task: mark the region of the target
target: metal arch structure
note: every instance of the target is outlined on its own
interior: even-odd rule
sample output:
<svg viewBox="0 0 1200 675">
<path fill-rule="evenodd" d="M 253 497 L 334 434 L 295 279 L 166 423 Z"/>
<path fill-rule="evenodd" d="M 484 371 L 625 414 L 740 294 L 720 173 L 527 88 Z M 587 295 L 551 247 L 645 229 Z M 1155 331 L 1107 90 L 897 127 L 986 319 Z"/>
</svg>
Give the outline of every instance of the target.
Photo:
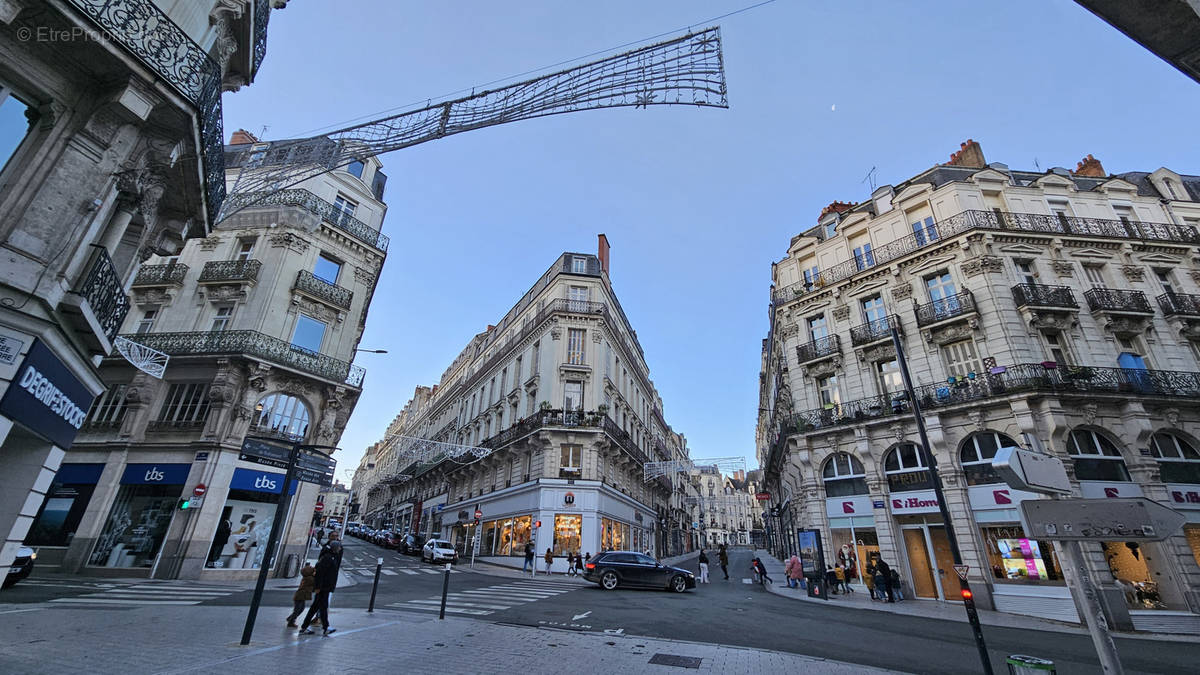
<svg viewBox="0 0 1200 675">
<path fill-rule="evenodd" d="M 136 342 L 124 336 L 117 336 L 113 342 L 113 346 L 116 351 L 136 368 L 157 379 L 162 379 L 170 358 L 167 354 Z"/>
<path fill-rule="evenodd" d="M 500 124 L 577 111 L 618 107 L 647 108 L 651 105 L 685 105 L 728 108 L 719 26 L 711 27 L 575 67 L 492 90 L 480 92 L 309 138 L 272 142 L 266 150 L 250 144 L 235 159 L 241 169 L 228 198 L 223 204 L 217 222 L 301 181 L 347 165 L 351 162 L 467 131 Z"/>
<path fill-rule="evenodd" d="M 644 464 L 644 481 L 649 482 L 659 477 L 670 474 L 690 471 L 710 467 L 727 471 L 746 470 L 746 461 L 744 457 L 722 457 L 720 458 L 688 460 L 674 460 L 662 462 L 648 462 Z"/>
<path fill-rule="evenodd" d="M 384 470 L 384 477 L 379 484 L 398 485 L 412 479 L 413 475 L 400 473 L 401 469 L 415 463 L 430 463 L 444 459 L 472 461 L 488 456 L 494 451 L 489 448 L 451 443 L 416 437 L 401 435 L 395 435 L 388 438 L 385 450 L 391 453 L 388 469 Z"/>
</svg>

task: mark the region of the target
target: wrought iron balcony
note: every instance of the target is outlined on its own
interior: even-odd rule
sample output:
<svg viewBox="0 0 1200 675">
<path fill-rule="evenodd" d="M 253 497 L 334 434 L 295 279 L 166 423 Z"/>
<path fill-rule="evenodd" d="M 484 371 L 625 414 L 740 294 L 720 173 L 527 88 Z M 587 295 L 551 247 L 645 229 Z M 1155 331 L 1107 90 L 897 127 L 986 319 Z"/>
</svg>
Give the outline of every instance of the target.
<svg viewBox="0 0 1200 675">
<path fill-rule="evenodd" d="M 200 153 L 206 193 L 206 204 L 209 226 L 215 223 L 225 197 L 225 174 L 221 88 L 222 72 L 218 63 L 150 0 L 67 0 L 102 30 L 106 39 L 117 43 L 157 74 L 196 108 L 200 135 Z M 261 32 L 262 47 L 255 46 L 256 62 L 265 54 L 266 12 L 262 12 L 262 27 L 256 26 L 256 33 Z"/>
<path fill-rule="evenodd" d="M 330 225 L 345 232 L 382 252 L 387 252 L 390 239 L 357 218 L 305 189 L 289 189 L 272 193 L 266 192 L 235 193 L 229 197 L 229 209 L 285 206 L 300 208 L 320 217 Z"/>
<path fill-rule="evenodd" d="M 199 278 L 199 283 L 256 282 L 262 264 L 260 260 L 250 259 L 244 260 L 214 261 L 206 262 Z"/>
<path fill-rule="evenodd" d="M 341 382 L 354 387 L 361 387 L 365 371 L 362 367 L 326 355 L 311 351 L 257 331 L 243 330 L 197 332 L 144 333 L 127 337 L 149 347 L 173 356 L 222 354 L 243 355 L 259 358 L 287 367 L 294 368 L 331 381 Z"/>
<path fill-rule="evenodd" d="M 1091 310 L 1108 312 L 1152 314 L 1153 310 L 1145 294 L 1140 291 L 1105 288 L 1092 288 L 1083 294 Z"/>
<path fill-rule="evenodd" d="M 102 246 L 92 245 L 94 252 L 87 273 L 69 295 L 64 298 L 63 308 L 71 320 L 78 322 L 77 332 L 83 336 L 92 335 L 97 337 L 87 341 L 92 348 L 104 348 L 99 336 L 109 343 L 114 339 L 130 308 L 130 302 L 107 251 Z"/>
<path fill-rule="evenodd" d="M 889 316 L 864 323 L 858 326 L 852 327 L 850 332 L 852 345 L 857 347 L 891 339 L 891 329 L 894 325 L 902 334 L 900 318 L 894 314 Z"/>
<path fill-rule="evenodd" d="M 305 270 L 299 270 L 294 288 L 299 291 L 310 295 L 320 300 L 341 308 L 349 310 L 353 295 L 352 291 L 322 279 Z"/>
<path fill-rule="evenodd" d="M 189 269 L 187 265 L 175 263 L 162 265 L 141 265 L 131 287 L 140 287 L 177 286 L 181 285 Z"/>
<path fill-rule="evenodd" d="M 1164 314 L 1168 316 L 1183 316 L 1200 317 L 1200 295 L 1173 293 L 1165 293 L 1157 297 L 1157 301 Z"/>
<path fill-rule="evenodd" d="M 797 355 L 799 363 L 804 363 L 831 356 L 840 352 L 840 340 L 838 334 L 833 334 L 801 345 L 797 347 Z"/>
<path fill-rule="evenodd" d="M 956 294 L 944 298 L 916 306 L 916 315 L 918 326 L 927 326 L 951 319 L 975 313 L 976 309 L 973 297 L 970 291 L 965 290 Z"/>
<path fill-rule="evenodd" d="M 1055 286 L 1035 284 L 1017 284 L 1011 288 L 1017 307 L 1045 307 L 1078 308 L 1078 304 L 1074 297 L 1072 289 L 1066 286 Z"/>
<path fill-rule="evenodd" d="M 776 289 L 773 297 L 776 302 L 785 302 L 851 277 L 867 269 L 892 262 L 924 247 L 938 245 L 946 238 L 973 230 L 1000 230 L 1169 242 L 1191 244 L 1200 244 L 1200 233 L 1195 226 L 1164 223 L 1150 223 L 1053 215 L 968 210 L 943 219 L 931 227 L 872 249 L 873 264 L 867 266 L 864 260 L 851 259 L 825 269 L 819 270 L 816 277 Z"/>
</svg>

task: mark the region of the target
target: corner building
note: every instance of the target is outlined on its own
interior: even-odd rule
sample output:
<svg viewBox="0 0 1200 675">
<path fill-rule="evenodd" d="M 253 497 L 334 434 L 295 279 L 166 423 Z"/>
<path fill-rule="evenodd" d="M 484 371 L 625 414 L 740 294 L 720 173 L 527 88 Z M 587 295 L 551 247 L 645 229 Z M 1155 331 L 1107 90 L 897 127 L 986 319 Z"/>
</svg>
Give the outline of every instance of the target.
<svg viewBox="0 0 1200 675">
<path fill-rule="evenodd" d="M 643 467 L 647 461 L 667 461 L 679 456 L 685 440 L 668 426 L 640 344 L 614 293 L 608 274 L 609 245 L 600 234 L 598 255 L 563 253 L 499 322 L 473 338 L 434 387 L 419 387 L 413 399 L 389 427 L 387 435 L 368 452 L 353 485 L 367 524 L 448 539 L 468 558 L 476 531 L 480 533 L 478 557 L 519 565 L 525 544 L 532 541 L 540 557 L 550 547 L 556 556 L 555 571 L 565 570 L 566 553 L 595 553 L 603 549 L 629 549 L 665 555 L 683 547 L 684 530 L 672 535 L 671 491 L 687 477 L 670 475 L 645 483 Z M 398 440 L 399 435 L 486 449 L 481 458 L 469 453 L 455 457 L 440 450 L 417 459 L 410 451 L 414 442 Z"/>
<path fill-rule="evenodd" d="M 878 552 L 901 573 L 905 597 L 960 600 L 948 542 L 903 387 L 890 334 L 893 325 L 900 331 L 973 590 L 981 607 L 1078 621 L 1051 542 L 1030 539 L 1019 523 L 1018 503 L 1037 496 L 1010 489 L 993 472 L 990 462 L 999 447 L 1023 443 L 1022 433 L 1036 437 L 1067 466 L 1077 498 L 1149 497 L 1188 515 L 1185 530 L 1160 543 L 1110 542 L 1085 544 L 1087 559 L 1113 626 L 1150 630 L 1200 630 L 1200 239 L 1200 177 L 1164 169 L 1109 175 L 1090 154 L 1073 170 L 1021 171 L 986 161 L 979 143 L 968 141 L 944 163 L 895 186 L 881 186 L 860 203 L 834 202 L 823 210 L 816 226 L 791 239 L 786 257 L 774 263 L 769 334 L 763 345 L 758 449 L 773 507 L 766 522 L 777 554 L 794 552 L 797 528 L 819 528 L 827 562 L 853 561 L 860 577 L 870 554 Z"/>
</svg>

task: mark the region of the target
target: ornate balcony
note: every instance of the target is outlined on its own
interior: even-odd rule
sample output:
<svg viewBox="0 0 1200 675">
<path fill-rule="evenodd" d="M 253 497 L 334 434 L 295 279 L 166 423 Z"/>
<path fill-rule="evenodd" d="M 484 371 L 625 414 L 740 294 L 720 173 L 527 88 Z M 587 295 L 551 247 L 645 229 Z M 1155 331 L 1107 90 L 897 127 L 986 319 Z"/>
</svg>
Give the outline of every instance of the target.
<svg viewBox="0 0 1200 675">
<path fill-rule="evenodd" d="M 256 281 L 262 264 L 260 260 L 250 259 L 244 260 L 214 261 L 206 262 L 199 278 L 199 283 L 203 284 L 214 283 L 250 283 Z"/>
<path fill-rule="evenodd" d="M 833 334 L 801 345 L 797 347 L 797 355 L 799 363 L 805 363 L 832 356 L 840 353 L 840 340 L 838 334 Z"/>
<path fill-rule="evenodd" d="M 1055 286 L 1035 284 L 1019 284 L 1012 287 L 1013 297 L 1018 307 L 1071 308 L 1078 309 L 1078 304 L 1074 297 L 1072 289 L 1066 286 Z"/>
<path fill-rule="evenodd" d="M 1093 311 L 1120 313 L 1153 314 L 1153 310 L 1145 294 L 1140 291 L 1105 288 L 1093 288 L 1083 293 L 1089 307 Z"/>
<path fill-rule="evenodd" d="M 132 284 L 133 288 L 143 288 L 181 285 L 189 269 L 187 265 L 175 263 L 162 265 L 144 265 L 140 267 Z"/>
<path fill-rule="evenodd" d="M 915 311 L 918 325 L 923 327 L 975 313 L 976 309 L 973 297 L 970 291 L 965 290 L 954 295 L 917 306 Z"/>
<path fill-rule="evenodd" d="M 894 314 L 883 318 L 867 322 L 858 326 L 852 327 L 850 332 L 852 345 L 856 347 L 891 339 L 891 329 L 894 325 L 902 333 L 899 316 Z"/>
<path fill-rule="evenodd" d="M 256 331 L 242 330 L 231 331 L 151 333 L 126 336 L 142 344 L 173 356 L 226 354 L 250 356 L 302 371 L 324 379 L 360 388 L 366 371 L 360 367 L 333 357 L 308 350 Z"/>
<path fill-rule="evenodd" d="M 123 285 L 107 252 L 103 247 L 92 244 L 93 254 L 86 273 L 71 292 L 65 295 L 60 305 L 64 318 L 74 332 L 83 338 L 89 349 L 107 354 L 111 349 L 111 345 L 132 304 L 123 289 Z"/>
<path fill-rule="evenodd" d="M 318 300 L 349 311 L 353 295 L 352 291 L 322 279 L 305 270 L 300 270 L 293 288 Z"/>
<path fill-rule="evenodd" d="M 1173 293 L 1165 293 L 1156 299 L 1165 316 L 1177 316 L 1200 317 L 1200 295 Z"/>
<path fill-rule="evenodd" d="M 237 193 L 229 197 L 230 209 L 268 207 L 298 207 L 322 218 L 325 222 L 382 252 L 386 252 L 390 241 L 387 236 L 372 228 L 361 220 L 341 210 L 331 203 L 304 189 L 290 189 L 272 193 L 266 192 Z"/>
</svg>

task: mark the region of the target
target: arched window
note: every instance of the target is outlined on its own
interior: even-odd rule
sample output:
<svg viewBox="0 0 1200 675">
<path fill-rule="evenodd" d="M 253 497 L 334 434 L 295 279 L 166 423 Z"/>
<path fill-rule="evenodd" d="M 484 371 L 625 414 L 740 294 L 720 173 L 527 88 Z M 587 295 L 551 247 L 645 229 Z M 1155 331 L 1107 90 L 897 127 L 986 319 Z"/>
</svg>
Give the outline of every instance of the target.
<svg viewBox="0 0 1200 675">
<path fill-rule="evenodd" d="M 865 479 L 865 469 L 858 459 L 847 453 L 837 453 L 829 458 L 825 463 L 822 473 L 827 497 L 837 497 L 868 494 L 868 489 Z"/>
<path fill-rule="evenodd" d="M 964 442 L 960 449 L 960 459 L 968 485 L 990 484 L 1003 482 L 992 468 L 992 460 L 998 450 L 1002 447 L 1014 447 L 1018 445 L 1014 440 L 1007 436 L 993 431 L 972 433 Z"/>
<path fill-rule="evenodd" d="M 933 481 L 932 474 L 925 462 L 920 450 L 915 444 L 905 443 L 895 447 L 885 455 L 884 466 L 890 492 L 898 492 L 928 489 L 933 488 Z"/>
<path fill-rule="evenodd" d="M 299 398 L 283 393 L 275 393 L 265 397 L 257 403 L 251 425 L 251 430 L 258 433 L 270 433 L 294 440 L 303 440 L 307 434 L 310 418 L 307 407 Z"/>
<path fill-rule="evenodd" d="M 1151 451 L 1159 463 L 1162 483 L 1200 484 L 1200 453 L 1190 442 L 1179 436 L 1168 432 L 1158 432 L 1151 437 Z"/>
<path fill-rule="evenodd" d="M 1109 439 L 1091 430 L 1079 429 L 1070 432 L 1068 439 L 1068 450 L 1074 461 L 1076 479 L 1081 480 L 1108 481 L 1131 481 L 1130 477 L 1121 453 Z"/>
</svg>

